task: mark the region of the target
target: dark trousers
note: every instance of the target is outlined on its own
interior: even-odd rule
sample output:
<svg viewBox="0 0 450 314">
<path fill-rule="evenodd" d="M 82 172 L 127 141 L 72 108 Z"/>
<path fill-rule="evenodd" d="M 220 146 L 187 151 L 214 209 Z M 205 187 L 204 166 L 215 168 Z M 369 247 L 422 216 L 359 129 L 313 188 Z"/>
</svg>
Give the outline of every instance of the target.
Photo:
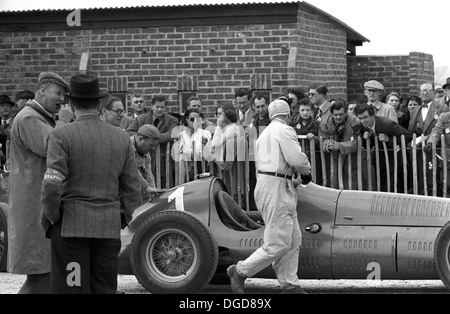
<svg viewBox="0 0 450 314">
<path fill-rule="evenodd" d="M 51 290 L 52 294 L 116 294 L 117 288 L 118 255 L 120 251 L 121 245 L 120 239 L 102 239 L 80 238 L 69 238 L 61 236 L 61 222 L 59 222 L 52 227 L 51 236 L 51 253 L 52 257 Z M 78 266 L 74 267 L 76 262 Z M 74 284 L 78 281 L 79 284 Z"/>
</svg>

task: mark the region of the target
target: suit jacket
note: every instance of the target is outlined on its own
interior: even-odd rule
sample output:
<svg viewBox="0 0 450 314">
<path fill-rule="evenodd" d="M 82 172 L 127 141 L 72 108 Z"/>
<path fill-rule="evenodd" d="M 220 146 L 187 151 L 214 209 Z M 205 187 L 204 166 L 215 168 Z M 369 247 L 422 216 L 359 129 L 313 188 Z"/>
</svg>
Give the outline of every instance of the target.
<svg viewBox="0 0 450 314">
<path fill-rule="evenodd" d="M 421 135 L 428 136 L 430 135 L 437 122 L 438 118 L 443 112 L 449 112 L 449 107 L 445 105 L 438 101 L 434 101 L 430 104 L 428 113 L 426 118 L 423 124 L 422 133 L 417 127 L 419 121 L 417 120 L 421 118 L 421 111 L 422 107 L 418 107 L 414 109 L 411 113 L 411 117 L 409 125 L 408 131 L 412 134 L 416 133 L 416 135 L 421 136 Z"/>
<path fill-rule="evenodd" d="M 124 130 L 127 130 L 130 125 L 133 121 L 134 120 L 133 117 L 126 115 L 124 115 L 121 121 L 120 128 Z"/>
<path fill-rule="evenodd" d="M 384 134 L 388 136 L 390 140 L 387 144 L 388 149 L 393 147 L 393 142 L 391 138 L 393 137 L 397 137 L 397 145 L 401 145 L 401 135 L 405 135 L 405 139 L 406 143 L 411 142 L 412 138 L 412 134 L 409 131 L 402 127 L 397 123 L 388 118 L 384 117 L 379 117 L 375 116 L 375 129 L 376 135 Z"/>
<path fill-rule="evenodd" d="M 314 113 L 315 111 L 315 116 L 314 118 L 321 123 L 327 123 L 327 122 L 329 118 L 332 114 L 330 109 L 331 109 L 332 104 L 328 101 L 326 101 L 322 106 L 322 108 L 316 108 L 315 106 Z M 320 113 L 319 111 L 320 109 Z"/>
<path fill-rule="evenodd" d="M 174 117 L 168 114 L 164 114 L 156 126 L 161 133 L 161 137 L 159 143 L 166 143 L 171 141 L 172 131 L 178 124 L 178 120 Z M 153 125 L 153 112 L 151 111 L 144 115 L 140 115 L 133 120 L 129 126 L 126 131 L 132 136 L 137 132 L 140 127 L 146 124 Z"/>
<path fill-rule="evenodd" d="M 429 142 L 438 144 L 439 143 L 441 139 L 441 135 L 444 135 L 445 143 L 447 150 L 450 149 L 450 112 L 447 112 L 440 115 L 438 121 L 433 129 L 431 134 L 427 141 L 429 144 Z M 450 159 L 450 154 L 449 156 L 447 152 L 447 159 Z"/>
<path fill-rule="evenodd" d="M 244 128 L 250 126 L 254 121 L 254 117 L 257 113 L 256 112 L 253 108 L 249 108 L 245 114 L 245 119 L 243 123 L 240 122 L 240 109 L 236 110 L 236 112 L 238 115 L 238 121 L 235 123 L 239 126 L 243 126 Z"/>
<path fill-rule="evenodd" d="M 443 97 L 438 100 L 441 102 L 441 103 L 447 105 L 445 106 L 450 106 L 450 98 L 449 98 L 446 96 Z"/>
<path fill-rule="evenodd" d="M 50 134 L 48 145 L 47 162 L 47 169 L 42 182 L 41 196 L 43 204 L 43 215 L 52 225 L 62 218 L 61 236 L 66 237 L 95 238 L 120 238 L 121 222 L 121 213 L 124 214 L 127 223 L 131 220 L 133 212 L 141 199 L 141 189 L 138 170 L 131 141 L 127 134 L 120 129 L 104 122 L 95 114 L 87 114 L 79 117 L 73 122 L 60 127 Z"/>
<path fill-rule="evenodd" d="M 348 114 L 345 124 L 342 139 L 340 142 L 337 138 L 337 136 L 335 133 L 335 127 L 334 120 L 331 116 L 326 123 L 322 123 L 320 127 L 320 134 L 324 139 L 323 144 L 323 148 L 325 152 L 329 153 L 328 149 L 328 145 L 331 141 L 335 141 L 340 143 L 339 153 L 343 155 L 348 155 L 357 152 L 357 132 L 359 132 L 360 120 L 356 117 Z"/>
</svg>

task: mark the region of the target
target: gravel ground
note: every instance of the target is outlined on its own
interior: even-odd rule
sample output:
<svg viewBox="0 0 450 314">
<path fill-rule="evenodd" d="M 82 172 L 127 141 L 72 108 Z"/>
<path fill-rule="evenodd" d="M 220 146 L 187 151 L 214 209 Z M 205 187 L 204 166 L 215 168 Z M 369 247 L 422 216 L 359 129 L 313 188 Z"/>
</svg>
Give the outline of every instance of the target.
<svg viewBox="0 0 450 314">
<path fill-rule="evenodd" d="M 302 288 L 309 293 L 318 294 L 420 294 L 450 294 L 441 281 L 436 280 L 432 281 L 383 281 L 379 282 L 373 281 L 369 282 L 364 280 L 301 280 Z M 279 294 L 279 287 L 276 280 L 262 279 L 248 279 L 246 282 L 246 292 L 253 294 Z M 25 276 L 0 273 L 0 294 L 16 294 L 25 280 Z M 119 275 L 118 278 L 119 283 L 118 288 L 127 294 L 147 294 L 149 293 L 139 284 L 134 276 L 129 276 Z M 230 294 L 231 292 L 229 285 L 209 285 L 198 294 Z"/>
</svg>

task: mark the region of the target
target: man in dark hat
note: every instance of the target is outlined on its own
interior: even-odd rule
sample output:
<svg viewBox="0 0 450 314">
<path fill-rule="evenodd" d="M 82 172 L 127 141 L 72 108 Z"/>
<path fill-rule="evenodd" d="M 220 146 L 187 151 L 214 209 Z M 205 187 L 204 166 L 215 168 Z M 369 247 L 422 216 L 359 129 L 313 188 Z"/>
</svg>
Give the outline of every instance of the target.
<svg viewBox="0 0 450 314">
<path fill-rule="evenodd" d="M 70 82 L 71 91 L 68 95 L 75 110 L 76 121 L 55 128 L 48 140 L 47 167 L 43 181 L 41 194 L 43 205 L 42 223 L 46 236 L 51 237 L 52 259 L 52 270 L 51 287 L 52 293 L 77 294 L 115 294 L 117 290 L 118 255 L 121 247 L 120 234 L 121 227 L 131 221 L 132 214 L 140 199 L 141 193 L 138 170 L 131 141 L 126 132 L 101 120 L 97 111 L 99 99 L 105 96 L 99 92 L 99 83 L 96 77 L 84 75 L 74 75 Z M 73 270 L 72 277 L 68 277 L 68 271 Z"/>
<path fill-rule="evenodd" d="M 1 119 L 0 132 L 0 143 L 2 144 L 1 149 L 3 155 L 1 157 L 1 164 L 3 165 L 9 157 L 8 155 L 9 151 L 9 144 L 11 128 L 12 123 L 14 119 L 11 114 L 13 108 L 15 104 L 11 100 L 9 96 L 5 95 L 0 95 L 0 115 Z"/>
<path fill-rule="evenodd" d="M 50 293 L 50 276 L 51 266 L 50 241 L 45 238 L 39 223 L 42 205 L 40 197 L 41 184 L 46 168 L 47 143 L 48 137 L 55 126 L 54 114 L 56 114 L 64 100 L 64 93 L 69 91 L 69 86 L 65 80 L 57 74 L 52 72 L 45 72 L 40 74 L 35 91 L 35 98 L 26 105 L 16 116 L 11 129 L 10 160 L 11 171 L 9 178 L 9 186 L 10 194 L 9 198 L 8 245 L 8 272 L 15 274 L 27 275 L 27 279 L 18 293 Z"/>
<path fill-rule="evenodd" d="M 445 92 L 445 96 L 441 98 L 441 103 L 446 104 L 448 106 L 450 106 L 450 76 L 448 79 L 447 77 L 446 83 L 442 87 Z"/>
</svg>

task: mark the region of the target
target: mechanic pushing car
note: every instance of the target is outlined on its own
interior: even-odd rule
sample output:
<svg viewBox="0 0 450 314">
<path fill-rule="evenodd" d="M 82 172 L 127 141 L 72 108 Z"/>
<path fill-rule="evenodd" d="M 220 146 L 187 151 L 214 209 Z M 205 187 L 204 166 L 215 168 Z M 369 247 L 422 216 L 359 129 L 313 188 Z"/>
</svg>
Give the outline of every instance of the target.
<svg viewBox="0 0 450 314">
<path fill-rule="evenodd" d="M 257 169 L 258 171 L 255 197 L 257 208 L 261 213 L 266 226 L 264 233 L 264 244 L 245 260 L 229 267 L 227 273 L 230 278 L 232 291 L 236 293 L 244 293 L 244 283 L 247 277 L 251 277 L 272 264 L 283 293 L 301 294 L 305 292 L 299 288 L 299 280 L 297 276 L 299 257 L 299 253 L 302 237 L 297 216 L 297 194 L 295 188 L 298 184 L 293 177 L 295 172 L 300 173 L 302 184 L 306 185 L 312 180 L 311 173 L 311 167 L 306 155 L 302 151 L 293 128 L 288 125 L 290 117 L 290 102 L 286 97 L 282 97 L 269 104 L 269 115 L 271 122 L 261 134 L 256 143 Z"/>
</svg>

